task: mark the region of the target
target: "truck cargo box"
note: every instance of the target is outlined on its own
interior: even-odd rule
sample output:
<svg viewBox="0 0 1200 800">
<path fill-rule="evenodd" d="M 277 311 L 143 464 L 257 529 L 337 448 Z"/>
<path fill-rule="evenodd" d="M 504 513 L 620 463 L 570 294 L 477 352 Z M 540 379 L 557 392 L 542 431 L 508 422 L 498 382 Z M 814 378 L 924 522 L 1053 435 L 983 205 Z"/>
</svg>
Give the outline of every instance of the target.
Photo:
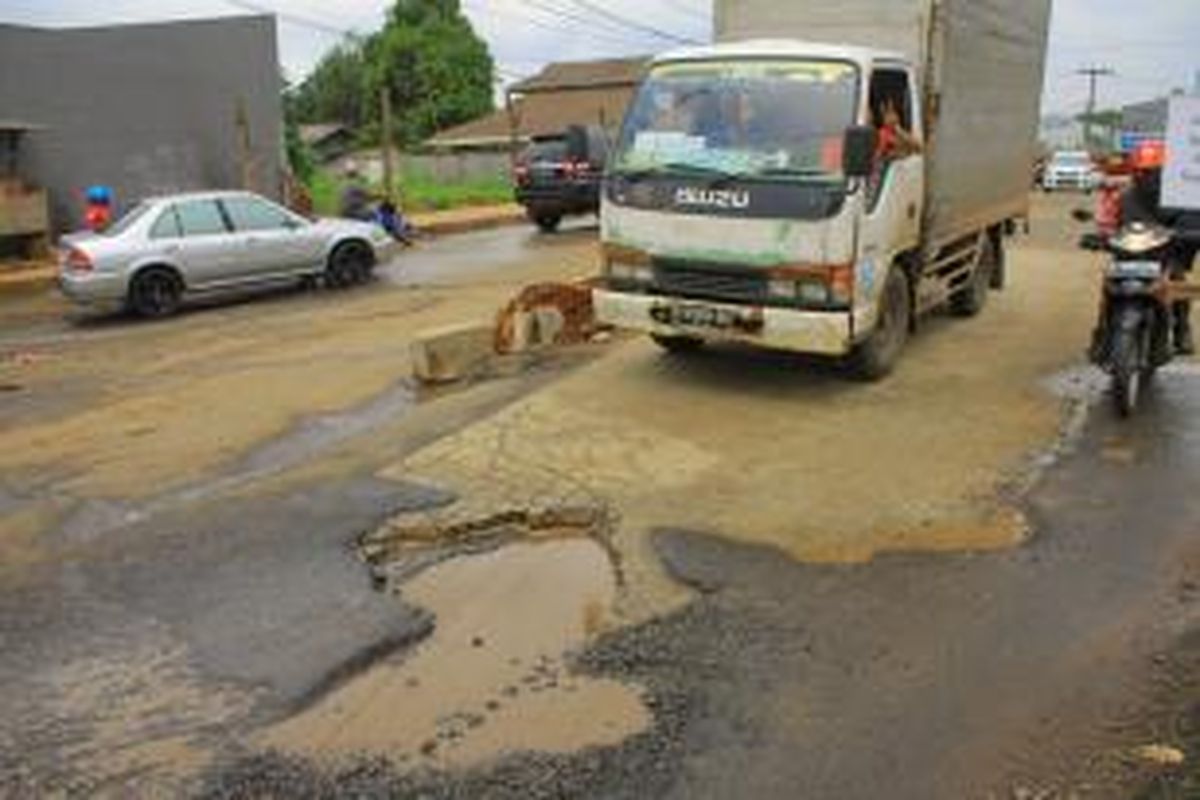
<svg viewBox="0 0 1200 800">
<path fill-rule="evenodd" d="M 716 35 L 720 42 L 759 38 L 784 38 L 843 45 L 857 45 L 899 52 L 914 62 L 923 85 L 927 136 L 927 194 L 924 241 L 930 246 L 1027 212 L 1046 59 L 1051 0 L 749 0 L 716 0 Z"/>
</svg>

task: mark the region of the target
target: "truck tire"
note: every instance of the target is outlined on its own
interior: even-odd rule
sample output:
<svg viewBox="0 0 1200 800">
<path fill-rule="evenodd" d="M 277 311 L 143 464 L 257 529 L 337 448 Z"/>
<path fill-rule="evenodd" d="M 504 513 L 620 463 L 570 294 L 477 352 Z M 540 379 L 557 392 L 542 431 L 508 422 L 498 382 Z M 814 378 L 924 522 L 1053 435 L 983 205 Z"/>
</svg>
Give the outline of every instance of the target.
<svg viewBox="0 0 1200 800">
<path fill-rule="evenodd" d="M 854 376 L 861 380 L 872 382 L 880 380 L 891 374 L 897 364 L 907 342 L 911 328 L 913 311 L 910 283 L 907 273 L 898 266 L 894 266 L 889 272 L 881 297 L 878 323 L 870 337 L 855 347 L 850 356 L 849 365 Z"/>
<path fill-rule="evenodd" d="M 985 234 L 981 252 L 976 265 L 963 288 L 952 296 L 950 302 L 951 311 L 957 316 L 968 318 L 978 316 L 986 305 L 992 284 L 997 255 L 996 247 L 991 236 Z"/>
<path fill-rule="evenodd" d="M 988 235 L 994 249 L 995 259 L 992 270 L 990 288 L 999 292 L 1007 287 L 1007 252 L 1003 233 L 998 231 Z"/>
<path fill-rule="evenodd" d="M 651 334 L 651 338 L 657 345 L 671 354 L 680 355 L 693 353 L 704 348 L 706 342 L 699 338 L 679 336 L 668 336 L 657 334 Z"/>
<path fill-rule="evenodd" d="M 549 214 L 547 215 L 540 215 L 535 219 L 535 223 L 540 230 L 544 233 L 549 234 L 555 233 L 559 228 L 562 221 L 562 216 Z"/>
</svg>

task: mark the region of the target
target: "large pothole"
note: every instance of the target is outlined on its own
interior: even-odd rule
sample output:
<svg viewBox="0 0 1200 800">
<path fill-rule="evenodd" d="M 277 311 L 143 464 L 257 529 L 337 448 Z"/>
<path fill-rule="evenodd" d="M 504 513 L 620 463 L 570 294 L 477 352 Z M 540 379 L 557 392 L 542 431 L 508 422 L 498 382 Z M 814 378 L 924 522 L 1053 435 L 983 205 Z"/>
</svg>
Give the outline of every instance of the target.
<svg viewBox="0 0 1200 800">
<path fill-rule="evenodd" d="M 385 660 L 331 692 L 310 708 L 267 731 L 263 745 L 324 760 L 379 754 L 400 765 L 430 763 L 459 766 L 484 762 L 507 753 L 525 751 L 568 753 L 591 747 L 616 744 L 648 727 L 651 721 L 639 688 L 574 673 L 570 658 L 610 624 L 619 586 L 618 571 L 606 541 L 607 516 L 603 511 L 584 507 L 511 511 L 474 519 L 400 519 L 363 538 L 362 551 L 382 589 L 429 611 L 437 618 L 433 634 L 413 650 Z"/>
</svg>

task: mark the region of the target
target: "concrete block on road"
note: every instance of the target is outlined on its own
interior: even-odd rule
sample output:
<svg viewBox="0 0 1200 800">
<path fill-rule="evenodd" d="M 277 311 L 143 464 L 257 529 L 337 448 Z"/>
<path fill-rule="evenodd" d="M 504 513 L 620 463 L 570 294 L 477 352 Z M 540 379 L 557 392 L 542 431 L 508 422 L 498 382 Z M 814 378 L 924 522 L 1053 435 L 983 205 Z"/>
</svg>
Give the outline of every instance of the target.
<svg viewBox="0 0 1200 800">
<path fill-rule="evenodd" d="M 414 378 L 425 383 L 447 383 L 465 379 L 482 372 L 487 367 L 495 355 L 493 326 L 485 323 L 467 323 L 431 330 L 418 335 L 411 346 Z"/>
</svg>

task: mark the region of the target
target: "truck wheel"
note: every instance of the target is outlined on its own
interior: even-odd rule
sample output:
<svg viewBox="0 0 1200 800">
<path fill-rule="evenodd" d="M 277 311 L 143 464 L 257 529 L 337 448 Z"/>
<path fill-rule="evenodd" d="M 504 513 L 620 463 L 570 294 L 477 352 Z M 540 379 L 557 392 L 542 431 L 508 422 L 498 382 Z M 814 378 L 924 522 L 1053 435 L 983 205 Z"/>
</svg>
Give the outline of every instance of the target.
<svg viewBox="0 0 1200 800">
<path fill-rule="evenodd" d="M 701 349 L 705 346 L 704 340 L 692 337 L 676 336 L 668 336 L 652 333 L 651 338 L 657 345 L 670 353 L 679 355 L 693 353 Z"/>
<path fill-rule="evenodd" d="M 888 376 L 894 369 L 907 342 L 911 326 L 913 309 L 908 276 L 902 268 L 895 266 L 890 271 L 880 301 L 881 305 L 875 330 L 870 337 L 855 348 L 850 357 L 850 366 L 855 376 L 864 381 L 878 381 Z"/>
<path fill-rule="evenodd" d="M 990 284 L 991 290 L 1000 291 L 1007 287 L 1007 254 L 1003 234 L 998 233 L 995 237 L 988 236 L 993 245 L 995 258 L 992 269 Z"/>
<path fill-rule="evenodd" d="M 997 256 L 995 244 L 990 236 L 985 235 L 978 262 L 963 288 L 952 297 L 950 302 L 952 314 L 962 317 L 976 317 L 987 305 L 988 295 L 992 285 Z"/>
<path fill-rule="evenodd" d="M 151 268 L 138 273 L 130 286 L 128 298 L 128 307 L 136 315 L 145 318 L 161 318 L 173 315 L 179 310 L 183 288 L 182 281 L 172 270 L 165 268 Z"/>
<path fill-rule="evenodd" d="M 535 223 L 542 232 L 547 234 L 551 234 L 557 231 L 562 221 L 562 217 L 558 215 L 540 215 L 535 219 Z"/>
</svg>

